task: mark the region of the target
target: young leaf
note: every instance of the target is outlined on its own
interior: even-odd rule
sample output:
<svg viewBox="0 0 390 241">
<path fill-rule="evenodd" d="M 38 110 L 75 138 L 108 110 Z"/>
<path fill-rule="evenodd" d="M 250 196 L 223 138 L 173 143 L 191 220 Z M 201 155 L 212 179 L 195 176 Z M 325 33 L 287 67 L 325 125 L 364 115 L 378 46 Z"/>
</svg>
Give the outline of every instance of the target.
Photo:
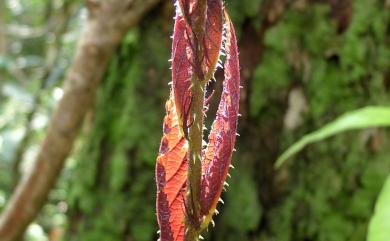
<svg viewBox="0 0 390 241">
<path fill-rule="evenodd" d="M 375 209 L 375 213 L 371 220 L 369 225 L 367 241 L 386 241 L 390 240 L 390 174 L 385 183 L 377 202 Z"/>
<path fill-rule="evenodd" d="M 206 29 L 205 42 L 205 46 L 206 54 L 205 52 L 206 62 L 206 67 L 207 74 L 206 78 L 209 79 L 211 78 L 214 72 L 216 65 L 218 61 L 222 44 L 223 15 L 223 8 L 221 0 L 207 0 L 207 10 Z"/>
<path fill-rule="evenodd" d="M 164 119 L 164 123 L 163 130 L 164 134 L 161 141 L 159 153 L 156 164 L 157 198 L 157 216 L 160 229 L 160 236 L 162 241 L 180 241 L 184 240 L 184 223 L 185 219 L 184 200 L 187 176 L 188 161 L 187 160 L 187 141 L 181 134 L 178 123 L 178 119 L 174 102 L 172 95 L 166 104 L 166 109 L 167 113 Z"/>
<path fill-rule="evenodd" d="M 277 169 L 282 165 L 283 165 L 286 160 L 300 151 L 307 145 L 315 142 L 320 141 L 331 136 L 345 131 L 352 130 L 369 128 L 376 127 L 381 127 L 390 126 L 390 107 L 372 106 L 349 112 L 336 119 L 336 120 L 324 126 L 318 130 L 308 134 L 304 136 L 285 151 L 282 154 L 277 160 L 275 165 Z"/>
<path fill-rule="evenodd" d="M 239 98 L 239 86 L 240 82 L 237 44 L 233 26 L 226 12 L 223 19 L 223 11 L 222 0 L 178 0 L 176 12 L 172 51 L 172 86 L 170 99 L 166 103 L 167 113 L 164 120 L 164 132 L 156 165 L 157 197 L 157 216 L 160 229 L 160 241 L 170 241 L 197 240 L 200 233 L 208 224 L 214 211 L 222 191 L 229 167 L 235 142 L 237 125 Z M 203 124 L 203 118 L 206 102 L 204 98 L 204 88 L 207 82 L 213 77 L 222 47 L 223 28 L 225 28 L 226 40 L 224 44 L 226 59 L 224 67 L 225 77 L 221 99 L 214 124 L 211 131 L 207 148 L 202 148 Z"/>
<path fill-rule="evenodd" d="M 173 89 L 177 111 L 179 118 L 179 123 L 183 133 L 187 132 L 187 125 L 192 98 L 191 87 L 191 82 L 195 69 L 196 65 L 194 45 L 191 41 L 193 35 L 191 27 L 187 24 L 183 15 L 187 8 L 188 10 L 188 15 L 193 14 L 189 11 L 190 6 L 194 5 L 194 1 L 186 0 L 181 0 L 176 10 L 175 24 L 173 37 L 172 52 L 172 75 Z M 215 69 L 219 57 L 222 41 L 222 30 L 223 26 L 222 9 L 222 0 L 209 0 L 207 3 L 207 16 L 205 30 L 206 31 L 204 44 L 205 50 L 205 61 L 206 80 L 211 79 Z M 195 70 L 198 72 L 204 72 L 201 70 Z"/>
<path fill-rule="evenodd" d="M 178 116 L 178 122 L 180 126 L 182 133 L 185 127 L 183 125 L 187 123 L 192 97 L 190 89 L 191 84 L 191 80 L 193 72 L 193 68 L 191 63 L 192 59 L 192 49 L 189 43 L 189 35 L 191 31 L 187 25 L 181 13 L 180 8 L 177 7 L 176 12 L 174 31 L 173 37 L 172 50 L 172 79 L 174 98 L 176 107 L 176 111 Z"/>
<path fill-rule="evenodd" d="M 204 153 L 202 182 L 201 199 L 202 214 L 206 215 L 213 214 L 221 194 L 226 177 L 228 172 L 235 143 L 237 126 L 240 87 L 239 64 L 237 44 L 233 26 L 226 12 L 225 16 L 226 20 L 226 40 L 225 44 L 226 60 L 224 67 L 225 79 L 223 83 L 223 89 L 220 103 L 218 109 L 216 119 L 213 124 L 209 139 L 209 144 Z"/>
</svg>

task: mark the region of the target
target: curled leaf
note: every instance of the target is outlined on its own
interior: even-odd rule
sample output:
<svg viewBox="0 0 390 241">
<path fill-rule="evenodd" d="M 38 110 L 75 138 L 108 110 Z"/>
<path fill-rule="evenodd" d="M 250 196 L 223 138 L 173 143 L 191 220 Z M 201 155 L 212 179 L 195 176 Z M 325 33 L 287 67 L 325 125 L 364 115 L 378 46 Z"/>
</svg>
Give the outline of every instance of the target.
<svg viewBox="0 0 390 241">
<path fill-rule="evenodd" d="M 208 0 L 207 3 L 207 12 L 206 27 L 205 44 L 205 48 L 206 66 L 207 66 L 206 70 L 209 76 L 206 77 L 210 78 L 214 71 L 219 58 L 222 42 L 223 17 L 223 6 L 221 0 Z"/>
<path fill-rule="evenodd" d="M 166 109 L 167 113 L 164 119 L 163 137 L 161 143 L 156 165 L 157 199 L 157 217 L 160 230 L 160 241 L 184 241 L 186 235 L 185 230 L 191 226 L 191 230 L 187 234 L 193 238 L 197 236 L 209 221 L 215 209 L 223 188 L 230 164 L 235 143 L 239 105 L 239 88 L 240 82 L 237 44 L 233 26 L 226 12 L 224 18 L 222 0 L 207 0 L 207 10 L 203 11 L 206 15 L 204 30 L 204 34 L 195 35 L 192 30 L 196 19 L 196 0 L 177 0 L 176 14 L 172 48 L 172 86 L 170 99 L 166 102 Z M 224 67 L 225 78 L 219 107 L 210 133 L 208 145 L 203 151 L 199 148 L 192 156 L 202 156 L 201 172 L 199 167 L 189 171 L 189 144 L 201 146 L 202 132 L 199 136 L 199 143 L 193 139 L 188 140 L 188 133 L 191 123 L 190 118 L 199 112 L 191 110 L 192 98 L 192 89 L 194 89 L 194 96 L 204 98 L 203 86 L 213 77 L 223 44 L 226 55 Z M 192 189 L 190 175 L 195 170 L 199 170 L 200 185 L 195 188 L 201 195 L 194 195 L 189 201 L 186 193 L 190 196 Z M 200 99 L 200 111 L 201 113 L 208 101 Z M 200 208 L 200 213 L 193 209 L 195 202 Z M 226 41 L 222 43 L 223 31 L 226 35 Z M 195 129 L 202 130 L 200 121 Z M 193 86 L 200 86 L 201 91 L 197 93 L 198 89 Z M 204 36 L 201 40 L 198 36 Z"/>
<path fill-rule="evenodd" d="M 157 196 L 157 200 L 156 204 L 157 208 L 157 216 L 160 229 L 160 236 L 162 241 L 180 241 L 184 240 L 184 229 L 185 215 L 184 200 L 186 184 L 188 163 L 187 158 L 187 141 L 180 133 L 175 105 L 172 97 L 166 102 L 166 109 L 167 113 L 164 119 L 164 125 L 163 130 L 164 134 L 162 139 L 156 165 Z"/>
<path fill-rule="evenodd" d="M 235 143 L 236 135 L 239 106 L 240 79 L 239 70 L 239 62 L 236 38 L 233 26 L 227 14 L 225 14 L 226 18 L 226 40 L 225 44 L 226 58 L 224 67 L 225 79 L 223 83 L 223 90 L 220 103 L 218 109 L 216 119 L 213 124 L 209 139 L 209 143 L 204 153 L 201 195 L 201 201 L 202 213 L 206 215 L 213 213 L 223 189 L 223 186 L 228 172 Z"/>
<path fill-rule="evenodd" d="M 195 63 L 199 56 L 194 56 L 195 50 L 192 41 L 191 43 L 192 33 L 191 27 L 186 22 L 183 15 L 183 12 L 188 6 L 190 15 L 195 1 L 185 0 L 181 0 L 176 10 L 175 24 L 173 37 L 172 54 L 172 75 L 173 89 L 176 107 L 179 118 L 179 123 L 184 135 L 186 135 L 189 122 L 188 118 L 192 99 L 191 86 L 191 82 L 194 72 L 200 73 L 205 72 L 207 73 L 206 77 L 208 81 L 214 72 L 217 62 L 219 58 L 222 41 L 222 29 L 223 27 L 222 0 L 211 0 L 207 1 L 207 16 L 205 30 L 206 31 L 204 43 L 204 47 L 205 51 L 204 55 L 204 72 L 201 68 L 197 70 L 193 68 L 200 68 Z"/>
<path fill-rule="evenodd" d="M 178 121 L 181 130 L 184 134 L 184 124 L 187 124 L 189 110 L 190 110 L 191 99 L 192 97 L 190 89 L 191 84 L 191 80 L 193 72 L 193 68 L 191 63 L 192 59 L 192 49 L 189 43 L 189 34 L 191 31 L 187 25 L 181 13 L 179 8 L 177 8 L 175 22 L 172 47 L 172 79 L 174 98 L 176 107 L 176 111 L 178 116 Z"/>
</svg>

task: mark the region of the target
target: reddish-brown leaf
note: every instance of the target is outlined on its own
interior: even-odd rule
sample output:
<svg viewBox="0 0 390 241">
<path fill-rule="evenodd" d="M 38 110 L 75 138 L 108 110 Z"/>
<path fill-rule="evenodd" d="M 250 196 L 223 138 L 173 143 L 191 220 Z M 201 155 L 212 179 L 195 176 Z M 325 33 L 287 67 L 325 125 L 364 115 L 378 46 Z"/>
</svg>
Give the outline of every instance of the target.
<svg viewBox="0 0 390 241">
<path fill-rule="evenodd" d="M 172 79 L 175 102 L 179 119 L 179 124 L 181 128 L 185 128 L 188 121 L 188 114 L 190 109 L 192 96 L 190 88 L 191 84 L 191 79 L 194 72 L 195 61 L 194 50 L 191 41 L 192 32 L 191 28 L 184 19 L 182 12 L 184 8 L 183 5 L 193 6 L 195 1 L 189 0 L 180 0 L 179 3 L 180 7 L 177 7 L 173 37 L 172 54 Z M 222 37 L 223 19 L 222 0 L 209 0 L 207 3 L 207 16 L 205 29 L 206 31 L 204 43 L 205 51 L 204 70 L 207 74 L 206 77 L 211 78 L 216 66 L 218 60 L 221 47 Z M 203 72 L 203 70 L 197 70 L 197 72 Z M 186 131 L 182 129 L 183 133 Z"/>
<path fill-rule="evenodd" d="M 164 134 L 161 143 L 156 165 L 157 196 L 157 200 L 156 204 L 157 208 L 157 216 L 160 229 L 160 235 L 161 241 L 184 241 L 184 235 L 185 209 L 184 203 L 188 164 L 187 157 L 187 141 L 180 133 L 175 105 L 172 97 L 166 102 L 166 109 L 167 113 L 164 119 L 164 123 L 163 130 Z"/>
<path fill-rule="evenodd" d="M 225 12 L 226 24 L 226 41 L 225 43 L 226 59 L 224 66 L 225 79 L 223 83 L 223 90 L 216 118 L 213 124 L 209 139 L 209 143 L 204 153 L 202 167 L 203 173 L 202 177 L 201 200 L 202 214 L 207 215 L 214 210 L 221 194 L 226 177 L 228 172 L 235 143 L 239 106 L 240 79 L 239 70 L 239 62 L 237 44 L 233 25 Z"/>
<path fill-rule="evenodd" d="M 184 120 L 184 118 L 187 122 L 190 107 L 191 103 L 191 93 L 190 89 L 193 70 L 191 63 L 192 59 L 192 49 L 189 43 L 189 38 L 191 30 L 187 25 L 181 13 L 179 8 L 177 8 L 175 22 L 172 47 L 172 78 L 173 90 L 176 108 L 176 111 L 179 117 L 178 122 L 182 131 L 183 124 L 188 124 Z"/>
<path fill-rule="evenodd" d="M 205 46 L 205 50 L 206 64 L 207 68 L 206 71 L 210 74 L 214 74 L 215 67 L 219 58 L 222 43 L 223 15 L 223 6 L 221 0 L 207 0 L 207 14 L 206 25 Z"/>
<path fill-rule="evenodd" d="M 195 0 L 177 0 L 177 4 L 178 3 L 182 13 L 186 16 L 187 14 L 189 19 L 193 10 L 195 2 Z"/>
<path fill-rule="evenodd" d="M 202 175 L 200 195 L 201 215 L 206 215 L 205 224 L 215 208 L 222 191 L 230 163 L 235 142 L 239 100 L 239 87 L 240 81 L 237 45 L 233 25 L 225 12 L 225 25 L 223 25 L 223 13 L 222 0 L 208 0 L 206 18 L 204 39 L 199 42 L 198 38 L 193 36 L 192 27 L 196 11 L 196 0 L 178 0 L 172 46 L 172 87 L 170 99 L 166 103 L 167 114 L 164 119 L 164 133 L 161 143 L 156 165 L 157 197 L 157 216 L 160 229 L 160 241 L 184 241 L 186 216 L 186 198 L 188 162 L 188 143 L 185 137 L 188 129 L 191 104 L 192 99 L 191 86 L 194 76 L 212 78 L 219 56 L 222 44 L 223 27 L 225 26 L 226 40 L 224 44 L 226 59 L 224 67 L 225 77 L 221 99 L 215 120 L 210 133 L 208 147 L 202 152 Z M 195 50 L 193 44 L 202 43 L 204 47 L 204 55 L 198 57 L 202 51 Z M 205 217 L 193 217 L 200 220 Z"/>
</svg>

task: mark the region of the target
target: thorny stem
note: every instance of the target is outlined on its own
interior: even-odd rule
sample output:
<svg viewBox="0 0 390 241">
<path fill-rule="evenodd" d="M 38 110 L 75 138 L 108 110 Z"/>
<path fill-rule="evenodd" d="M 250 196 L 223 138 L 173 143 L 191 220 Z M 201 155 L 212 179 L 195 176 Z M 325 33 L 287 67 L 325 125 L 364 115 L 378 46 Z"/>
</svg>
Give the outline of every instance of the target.
<svg viewBox="0 0 390 241">
<path fill-rule="evenodd" d="M 191 123 L 192 123 L 189 129 L 189 149 L 188 190 L 187 194 L 188 206 L 189 209 L 187 213 L 186 228 L 187 228 L 185 238 L 186 241 L 197 241 L 200 233 L 200 196 L 201 170 L 201 158 L 203 134 L 203 113 L 205 92 L 204 92 L 206 81 L 203 67 L 204 57 L 204 50 L 203 41 L 205 32 L 205 28 L 207 4 L 207 0 L 198 0 L 193 19 L 191 25 L 193 33 L 193 37 L 192 41 L 194 45 L 194 58 L 195 68 L 199 68 L 193 72 L 191 88 L 192 94 L 192 101 L 190 111 Z"/>
<path fill-rule="evenodd" d="M 198 78 L 194 78 L 192 89 L 193 99 L 191 107 L 191 114 L 192 124 L 189 129 L 189 168 L 188 179 L 189 183 L 188 194 L 189 213 L 190 217 L 187 217 L 187 225 L 188 231 L 186 236 L 186 240 L 189 241 L 197 240 L 199 234 L 200 200 L 200 193 L 201 171 L 201 157 L 203 133 L 202 130 L 203 122 L 203 118 L 204 82 L 199 80 Z"/>
</svg>

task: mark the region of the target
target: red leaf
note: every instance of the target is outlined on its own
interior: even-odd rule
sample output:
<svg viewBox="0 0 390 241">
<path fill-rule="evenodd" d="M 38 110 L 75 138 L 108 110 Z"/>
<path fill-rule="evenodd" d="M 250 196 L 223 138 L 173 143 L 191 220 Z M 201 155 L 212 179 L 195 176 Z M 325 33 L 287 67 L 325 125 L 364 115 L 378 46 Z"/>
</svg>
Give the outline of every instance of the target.
<svg viewBox="0 0 390 241">
<path fill-rule="evenodd" d="M 220 197 L 230 164 L 235 143 L 239 106 L 240 79 L 239 70 L 239 62 L 236 38 L 233 25 L 225 12 L 226 24 L 226 40 L 225 44 L 226 58 L 224 67 L 225 79 L 223 83 L 223 90 L 220 103 L 218 109 L 216 119 L 213 124 L 209 139 L 209 143 L 204 153 L 203 158 L 201 200 L 202 214 L 207 215 L 214 210 Z"/>
<path fill-rule="evenodd" d="M 184 134 L 188 119 L 188 115 L 191 104 L 191 96 L 192 96 L 190 88 L 191 84 L 191 79 L 194 72 L 194 51 L 191 45 L 191 41 L 192 31 L 190 27 L 184 19 L 182 12 L 184 8 L 183 5 L 187 4 L 191 6 L 195 3 L 191 0 L 180 0 L 179 3 L 180 7 L 177 8 L 173 38 L 172 55 L 172 79 L 175 102 L 179 119 L 179 124 Z M 205 72 L 208 73 L 207 77 L 211 78 L 214 72 L 216 64 L 219 58 L 219 53 L 221 48 L 223 23 L 222 8 L 222 0 L 209 0 L 207 3 L 208 9 L 207 7 L 206 31 L 204 43 L 205 47 Z M 202 70 L 198 70 L 198 72 L 203 72 Z"/>
<path fill-rule="evenodd" d="M 187 25 L 182 15 L 177 8 L 173 38 L 172 49 L 172 78 L 173 90 L 177 114 L 179 118 L 178 122 L 180 126 L 181 130 L 183 130 L 183 125 L 188 123 L 183 123 L 185 118 L 187 122 L 187 119 L 191 102 L 191 93 L 190 89 L 193 70 L 191 63 L 192 57 L 192 50 L 189 43 L 189 34 L 191 31 Z"/>
<path fill-rule="evenodd" d="M 157 203 L 156 201 L 158 221 L 160 228 L 160 236 L 162 241 L 184 241 L 184 233 L 185 211 L 184 203 L 188 164 L 187 157 L 187 141 L 180 133 L 175 105 L 172 97 L 166 102 L 166 109 L 167 113 L 164 119 L 164 134 L 161 141 L 159 154 L 157 159 L 156 168 L 157 194 Z"/>
<path fill-rule="evenodd" d="M 166 102 L 166 109 L 167 113 L 164 119 L 164 133 L 161 143 L 156 165 L 157 199 L 156 203 L 157 209 L 157 216 L 160 229 L 160 241 L 184 241 L 186 216 L 186 201 L 188 161 L 188 143 L 185 137 L 189 123 L 189 117 L 192 99 L 191 86 L 194 76 L 204 76 L 211 78 L 218 60 L 222 44 L 222 34 L 224 25 L 226 31 L 226 41 L 224 45 L 226 53 L 226 59 L 224 67 L 225 77 L 221 98 L 216 117 L 210 133 L 208 146 L 202 152 L 202 174 L 200 195 L 201 217 L 188 217 L 203 221 L 202 228 L 213 213 L 222 191 L 229 167 L 235 142 L 237 125 L 239 98 L 239 86 L 240 82 L 237 44 L 233 26 L 225 11 L 225 26 L 223 22 L 222 0 L 208 0 L 205 28 L 205 38 L 198 42 L 204 44 L 204 56 L 193 56 L 200 53 L 198 48 L 196 52 L 192 45 L 196 42 L 191 29 L 197 1 L 193 0 L 176 0 L 179 4 L 176 14 L 172 48 L 172 87 L 170 99 Z M 186 13 L 184 18 L 182 15 L 182 11 Z M 201 68 L 199 63 L 201 59 Z"/>
<path fill-rule="evenodd" d="M 178 3 L 182 13 L 184 14 L 182 15 L 187 15 L 185 14 L 191 15 L 193 8 L 194 8 L 195 0 L 177 0 Z"/>
<path fill-rule="evenodd" d="M 219 58 L 222 41 L 223 17 L 223 8 L 221 0 L 207 0 L 207 14 L 206 25 L 205 46 L 206 58 L 207 72 L 213 74 L 217 62 Z"/>
</svg>

